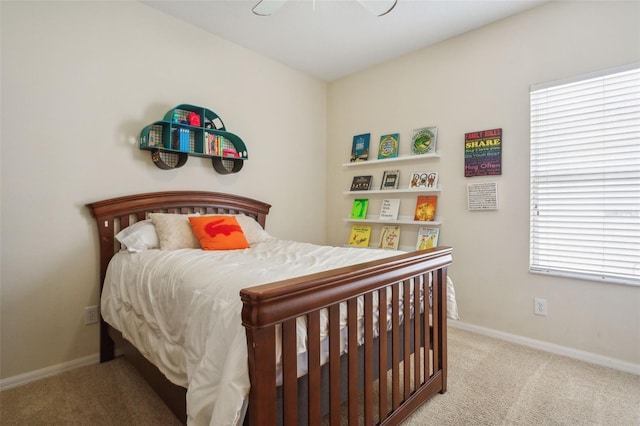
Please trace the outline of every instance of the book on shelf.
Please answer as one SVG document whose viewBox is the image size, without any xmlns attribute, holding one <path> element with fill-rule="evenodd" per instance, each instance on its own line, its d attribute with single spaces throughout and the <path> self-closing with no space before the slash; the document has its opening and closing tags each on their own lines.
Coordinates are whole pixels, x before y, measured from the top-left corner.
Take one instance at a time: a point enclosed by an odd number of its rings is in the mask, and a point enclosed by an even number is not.
<svg viewBox="0 0 640 426">
<path fill-rule="evenodd" d="M 416 245 L 416 250 L 424 250 L 430 248 L 436 247 L 438 244 L 439 232 L 439 228 L 435 227 L 421 227 L 418 229 L 418 233 Z"/>
<path fill-rule="evenodd" d="M 416 221 L 433 221 L 435 220 L 437 204 L 437 196 L 427 195 L 421 195 L 417 197 L 414 219 Z"/>
<path fill-rule="evenodd" d="M 397 250 L 399 245 L 400 233 L 400 226 L 383 226 L 381 232 L 378 248 L 385 249 L 390 249 Z"/>
<path fill-rule="evenodd" d="M 368 160 L 370 139 L 370 132 L 365 134 L 355 135 L 353 138 L 351 155 L 350 162 L 359 162 Z"/>
<path fill-rule="evenodd" d="M 437 138 L 437 127 L 424 127 L 415 129 L 412 131 L 411 150 L 411 154 L 415 155 L 432 154 L 436 152 Z"/>
<path fill-rule="evenodd" d="M 372 227 L 369 225 L 354 225 L 352 227 L 349 239 L 349 246 L 358 247 L 369 247 L 370 238 Z"/>
<path fill-rule="evenodd" d="M 393 133 L 395 134 L 381 135 L 378 150 L 378 159 L 394 158 L 398 156 L 399 146 L 399 133 Z"/>
<path fill-rule="evenodd" d="M 412 172 L 409 183 L 409 188 L 429 188 L 436 189 L 438 185 L 438 172 Z"/>
<path fill-rule="evenodd" d="M 388 170 L 384 171 L 380 188 L 382 190 L 392 190 L 398 188 L 400 170 Z"/>
<path fill-rule="evenodd" d="M 400 203 L 400 199 L 383 199 L 379 217 L 379 220 L 397 220 L 398 216 L 399 209 Z"/>
<path fill-rule="evenodd" d="M 350 190 L 353 191 L 365 191 L 370 189 L 372 180 L 372 176 L 370 175 L 366 175 L 368 176 L 356 176 L 353 178 Z"/>
<path fill-rule="evenodd" d="M 368 208 L 369 203 L 369 199 L 354 199 L 351 212 L 350 219 L 365 219 Z"/>
</svg>

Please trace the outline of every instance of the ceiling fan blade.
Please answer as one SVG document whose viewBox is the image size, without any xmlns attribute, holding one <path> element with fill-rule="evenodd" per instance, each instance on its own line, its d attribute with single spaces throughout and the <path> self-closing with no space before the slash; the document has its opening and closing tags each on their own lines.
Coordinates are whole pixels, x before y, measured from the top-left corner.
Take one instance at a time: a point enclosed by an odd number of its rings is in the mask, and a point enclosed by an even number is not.
<svg viewBox="0 0 640 426">
<path fill-rule="evenodd" d="M 385 15 L 391 11 L 395 6 L 398 0 L 357 0 L 361 5 L 375 15 L 379 17 Z"/>
<path fill-rule="evenodd" d="M 282 7 L 287 0 L 260 0 L 254 7 L 252 10 L 254 14 L 261 16 L 270 16 Z"/>
</svg>

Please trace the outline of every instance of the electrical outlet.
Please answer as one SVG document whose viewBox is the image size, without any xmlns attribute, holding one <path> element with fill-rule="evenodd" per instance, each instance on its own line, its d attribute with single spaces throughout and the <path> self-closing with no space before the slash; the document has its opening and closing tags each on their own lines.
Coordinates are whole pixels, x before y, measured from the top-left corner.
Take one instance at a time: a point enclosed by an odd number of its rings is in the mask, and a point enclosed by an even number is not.
<svg viewBox="0 0 640 426">
<path fill-rule="evenodd" d="M 85 307 L 85 312 L 84 321 L 85 325 L 93 324 L 94 323 L 98 322 L 99 317 L 98 306 L 88 306 L 90 307 Z"/>
<path fill-rule="evenodd" d="M 538 298 L 534 298 L 534 314 L 539 315 L 546 316 L 547 314 L 547 301 L 546 299 Z"/>
</svg>

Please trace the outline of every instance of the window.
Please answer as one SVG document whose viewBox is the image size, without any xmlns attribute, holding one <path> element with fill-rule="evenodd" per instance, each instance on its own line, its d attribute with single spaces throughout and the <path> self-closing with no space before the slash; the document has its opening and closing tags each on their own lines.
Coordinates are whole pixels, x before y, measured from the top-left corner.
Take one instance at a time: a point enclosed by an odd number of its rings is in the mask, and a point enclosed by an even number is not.
<svg viewBox="0 0 640 426">
<path fill-rule="evenodd" d="M 530 271 L 607 282 L 640 285 L 640 63 L 569 80 L 534 86 L 530 94 L 531 143 L 530 164 Z"/>
</svg>

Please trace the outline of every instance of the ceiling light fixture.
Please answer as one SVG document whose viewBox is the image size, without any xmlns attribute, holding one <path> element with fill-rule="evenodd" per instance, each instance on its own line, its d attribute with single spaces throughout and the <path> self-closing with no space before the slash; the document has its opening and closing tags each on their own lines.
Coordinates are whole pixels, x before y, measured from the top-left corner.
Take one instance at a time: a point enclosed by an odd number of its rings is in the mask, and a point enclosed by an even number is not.
<svg viewBox="0 0 640 426">
<path fill-rule="evenodd" d="M 398 0 L 356 0 L 366 9 L 377 17 L 383 16 L 390 12 L 395 6 Z M 260 0 L 254 7 L 252 10 L 254 14 L 261 16 L 270 16 L 279 10 L 288 0 Z M 315 0 L 314 1 L 314 9 L 315 7 Z"/>
</svg>

